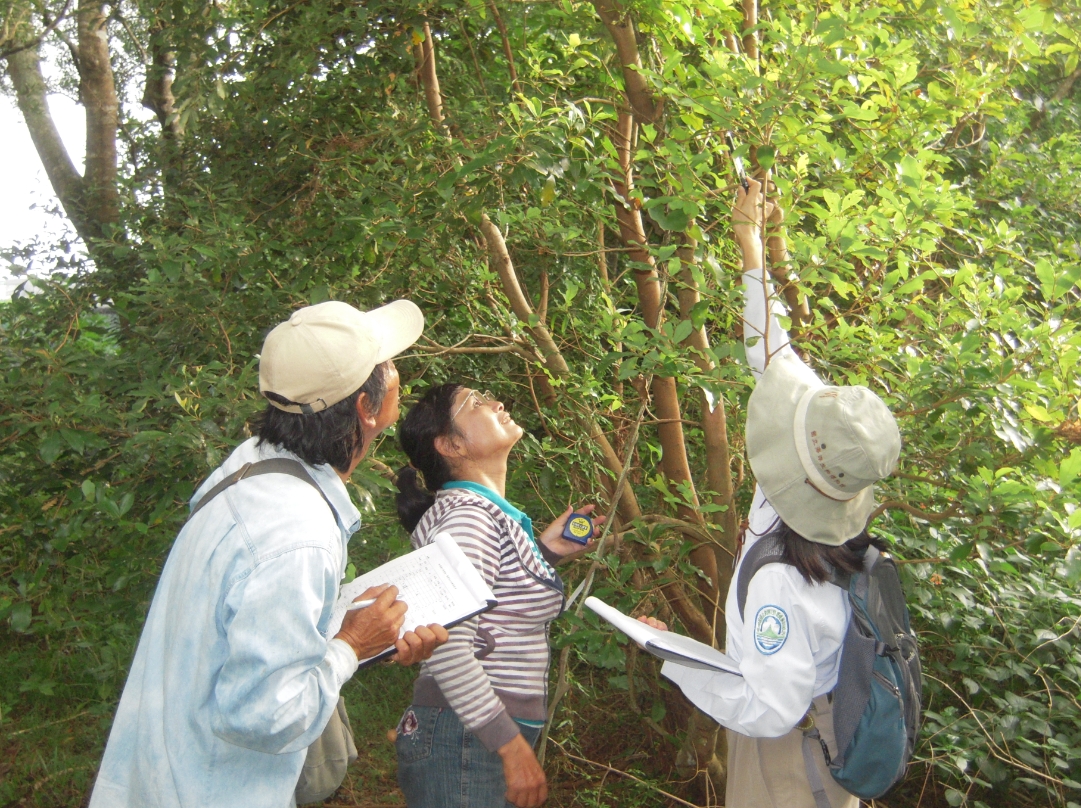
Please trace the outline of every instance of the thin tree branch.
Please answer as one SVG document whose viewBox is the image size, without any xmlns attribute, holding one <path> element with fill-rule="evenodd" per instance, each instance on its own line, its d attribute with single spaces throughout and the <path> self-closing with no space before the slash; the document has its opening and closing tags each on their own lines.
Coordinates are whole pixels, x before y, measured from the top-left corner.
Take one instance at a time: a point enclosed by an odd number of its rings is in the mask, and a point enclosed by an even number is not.
<svg viewBox="0 0 1081 808">
<path fill-rule="evenodd" d="M 563 754 L 572 759 L 597 767 L 604 769 L 612 773 L 631 779 L 652 789 L 666 798 L 689 808 L 699 808 L 695 804 L 687 801 L 661 789 L 646 781 L 639 778 L 634 775 L 615 768 L 608 765 L 579 756 L 567 751 L 565 747 L 557 741 L 551 741 L 558 746 Z"/>
<path fill-rule="evenodd" d="M 501 36 L 503 50 L 508 63 L 508 67 L 511 80 L 512 91 L 516 94 L 521 94 L 522 90 L 518 80 L 518 77 L 514 61 L 512 48 L 508 37 L 507 30 L 496 4 L 493 0 L 489 0 L 488 4 L 488 8 L 492 15 Z"/>
<path fill-rule="evenodd" d="M 55 18 L 50 21 L 47 16 L 43 15 L 46 25 L 40 34 L 24 44 L 3 50 L 0 50 L 0 59 L 6 59 L 18 53 L 31 49 L 36 50 L 44 40 L 63 20 L 67 18 L 67 13 L 71 4 L 71 0 L 65 0 L 65 2 Z"/>
<path fill-rule="evenodd" d="M 943 512 L 935 512 L 925 511 L 901 501 L 891 500 L 882 503 L 873 510 L 867 521 L 869 523 L 887 510 L 892 509 L 902 510 L 910 515 L 925 521 L 934 522 L 941 522 L 959 515 L 960 509 L 956 502 Z"/>
</svg>

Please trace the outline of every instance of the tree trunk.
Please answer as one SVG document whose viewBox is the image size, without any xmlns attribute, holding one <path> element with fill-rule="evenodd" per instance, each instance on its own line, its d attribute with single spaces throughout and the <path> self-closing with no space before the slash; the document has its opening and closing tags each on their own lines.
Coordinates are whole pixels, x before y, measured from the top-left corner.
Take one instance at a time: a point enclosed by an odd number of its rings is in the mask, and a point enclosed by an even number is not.
<svg viewBox="0 0 1081 808">
<path fill-rule="evenodd" d="M 8 70 L 16 91 L 17 103 L 50 182 L 65 211 L 81 238 L 88 243 L 100 236 L 100 231 L 94 224 L 84 209 L 84 190 L 83 179 L 71 159 L 56 127 L 48 106 L 46 85 L 42 76 L 38 49 L 34 47 L 21 50 L 8 57 Z"/>
<path fill-rule="evenodd" d="M 545 366 L 553 376 L 564 379 L 570 377 L 570 370 L 545 323 L 538 317 L 536 325 L 528 325 L 533 318 L 534 312 L 521 287 L 502 233 L 486 214 L 482 214 L 481 230 L 488 248 L 490 264 L 499 277 L 504 292 L 511 304 L 511 308 L 515 315 L 531 332 L 544 357 Z M 623 465 L 607 437 L 594 418 L 581 419 L 591 438 L 600 448 L 604 465 L 613 478 L 609 493 L 614 496 L 614 487 L 623 470 Z M 643 515 L 632 488 L 628 483 L 624 488 L 618 503 L 620 516 L 627 521 L 639 518 Z"/>
<path fill-rule="evenodd" d="M 758 25 L 758 0 L 742 0 L 743 23 L 742 42 L 744 52 L 751 61 L 757 62 L 759 53 L 757 33 L 753 29 Z"/>
<path fill-rule="evenodd" d="M 118 106 L 105 28 L 106 18 L 101 3 L 84 2 L 79 6 L 77 23 L 79 38 L 76 59 L 80 74 L 80 96 L 86 111 L 86 171 L 80 175 L 69 155 L 52 118 L 47 101 L 47 89 L 41 70 L 38 46 L 23 48 L 10 53 L 7 58 L 8 71 L 16 92 L 17 103 L 52 187 L 74 227 L 93 256 L 96 252 L 95 243 L 107 235 L 108 228 L 117 223 L 119 216 L 119 196 L 116 183 L 117 175 L 116 136 L 118 121 Z"/>
<path fill-rule="evenodd" d="M 78 10 L 78 35 L 80 94 L 86 116 L 85 198 L 87 213 L 102 232 L 119 220 L 119 196 L 116 182 L 117 174 L 116 136 L 118 123 L 118 102 L 111 65 L 106 28 L 106 16 L 103 3 L 83 1 Z"/>
<path fill-rule="evenodd" d="M 150 31 L 150 45 L 151 63 L 148 68 L 144 93 L 141 101 L 144 107 L 155 113 L 162 127 L 163 136 L 172 139 L 178 139 L 182 133 L 175 107 L 175 99 L 172 89 L 175 73 L 175 55 L 169 48 L 165 38 L 164 26 L 157 24 Z"/>
<path fill-rule="evenodd" d="M 426 19 L 423 26 L 424 41 L 414 44 L 413 50 L 417 72 L 423 88 L 429 116 L 433 124 L 438 128 L 443 128 L 444 124 L 443 103 L 436 67 L 436 60 L 432 35 L 429 23 Z"/>
<path fill-rule="evenodd" d="M 630 194 L 633 187 L 633 172 L 630 159 L 632 148 L 634 123 L 629 114 L 622 112 L 619 119 L 616 139 L 623 175 L 615 190 L 620 199 L 616 203 L 616 214 L 622 240 L 630 259 L 638 264 L 633 271 L 639 301 L 645 325 L 657 330 L 661 324 L 663 305 L 660 277 L 648 248 L 640 211 L 631 203 Z M 689 490 L 690 502 L 678 507 L 679 516 L 686 521 L 704 524 L 689 466 L 676 381 L 672 377 L 653 376 L 652 393 L 659 422 L 658 432 L 662 448 L 661 472 L 674 488 L 683 483 Z M 701 590 L 708 612 L 714 612 L 719 593 L 718 565 L 712 547 L 700 546 L 691 553 L 691 559 L 706 575 L 713 591 Z M 694 619 L 692 624 L 698 633 L 702 626 L 711 626 L 704 636 L 696 636 L 700 641 L 711 642 L 714 633 L 708 618 L 703 621 Z M 689 604 L 680 602 L 680 609 Z"/>
<path fill-rule="evenodd" d="M 593 5 L 610 34 L 616 46 L 624 79 L 626 97 L 637 119 L 641 122 L 654 122 L 659 116 L 662 104 L 655 99 L 646 79 L 641 72 L 642 64 L 634 29 L 628 14 L 619 4 L 617 0 L 593 0 Z"/>
</svg>

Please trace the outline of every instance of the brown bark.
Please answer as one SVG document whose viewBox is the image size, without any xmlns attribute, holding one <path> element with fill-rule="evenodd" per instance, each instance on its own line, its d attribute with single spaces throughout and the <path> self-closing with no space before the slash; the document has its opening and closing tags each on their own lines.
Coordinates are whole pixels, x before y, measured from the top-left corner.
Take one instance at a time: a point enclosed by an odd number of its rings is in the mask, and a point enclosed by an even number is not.
<svg viewBox="0 0 1081 808">
<path fill-rule="evenodd" d="M 742 43 L 744 52 L 749 59 L 757 62 L 759 54 L 757 33 L 753 30 L 758 23 L 758 0 L 742 0 L 743 22 Z"/>
<path fill-rule="evenodd" d="M 488 248 L 490 264 L 499 276 L 503 290 L 515 315 L 529 330 L 541 351 L 547 370 L 555 377 L 564 379 L 570 377 L 570 369 L 546 325 L 534 312 L 521 287 L 502 233 L 486 214 L 482 214 L 481 230 Z M 607 437 L 594 418 L 583 419 L 583 425 L 600 449 L 604 465 L 616 481 L 623 472 L 623 465 Z M 628 484 L 624 489 L 618 505 L 620 516 L 627 521 L 641 517 L 642 512 L 632 489 Z M 614 482 L 611 487 L 607 486 L 610 494 L 614 493 Z M 531 320 L 535 320 L 535 324 L 530 325 Z"/>
<path fill-rule="evenodd" d="M 717 791 L 723 790 L 726 779 L 726 762 L 717 752 L 719 739 L 722 749 L 726 749 L 720 725 L 699 709 L 694 708 L 688 723 L 687 732 L 687 740 L 678 753 L 675 761 L 677 770 L 682 777 L 689 779 L 699 774 L 707 776 L 711 781 L 713 789 Z"/>
<path fill-rule="evenodd" d="M 414 44 L 413 49 L 417 72 L 423 88 L 427 107 L 430 119 L 437 128 L 442 127 L 444 123 L 443 104 L 436 67 L 436 59 L 430 24 L 426 20 L 423 25 L 424 41 Z"/>
<path fill-rule="evenodd" d="M 118 123 L 118 102 L 110 60 L 104 3 L 83 1 L 78 9 L 78 40 L 80 83 L 80 94 L 86 117 L 85 196 L 87 213 L 101 229 L 118 221 L 119 209 L 119 196 L 116 182 L 117 176 L 116 136 Z"/>
<path fill-rule="evenodd" d="M 641 122 L 654 122 L 659 116 L 662 104 L 655 98 L 644 76 L 641 72 L 642 64 L 635 32 L 629 14 L 622 8 L 617 0 L 592 0 L 594 7 L 615 43 L 624 79 L 626 97 L 637 119 Z"/>
<path fill-rule="evenodd" d="M 717 517 L 723 527 L 722 543 L 729 552 L 734 554 L 739 521 L 735 508 L 734 491 L 731 469 L 731 455 L 728 437 L 725 404 L 723 398 L 716 401 L 712 411 L 706 392 L 700 388 L 698 392 L 702 414 L 701 426 L 705 442 L 707 485 L 713 493 L 710 499 L 711 504 L 728 508 Z M 681 262 L 680 283 L 678 297 L 682 319 L 690 319 L 692 311 L 701 299 L 693 268 L 695 261 L 695 241 L 688 236 L 684 236 L 682 246 L 676 251 Z M 708 354 L 709 342 L 705 327 L 693 330 L 683 344 L 695 350 L 694 361 L 703 373 L 711 372 L 715 367 Z M 727 591 L 731 576 L 731 566 L 721 550 L 717 552 L 718 594 Z M 719 639 L 723 639 L 724 621 L 716 621 L 715 633 Z"/>
<path fill-rule="evenodd" d="M 631 161 L 634 123 L 628 113 L 621 111 L 617 127 L 617 146 L 623 174 L 615 189 L 617 194 L 616 213 L 622 240 L 631 260 L 638 264 L 633 271 L 640 307 L 645 324 L 652 329 L 660 328 L 663 309 L 661 282 L 654 260 L 648 249 L 641 213 L 629 195 L 634 185 Z M 672 487 L 686 484 L 690 491 L 690 502 L 677 508 L 680 517 L 689 522 L 702 524 L 704 520 L 698 508 L 698 500 L 689 466 L 676 381 L 672 377 L 654 376 L 652 386 L 654 405 L 659 422 L 658 433 L 662 448 L 661 471 Z M 702 546 L 692 552 L 691 559 L 704 572 L 711 583 L 713 591 L 703 593 L 710 601 L 719 598 L 719 568 L 712 548 Z M 688 628 L 695 627 L 697 639 L 712 641 L 713 631 L 708 620 L 693 619 Z M 678 613 L 682 607 L 672 603 Z"/>
<path fill-rule="evenodd" d="M 797 329 L 811 320 L 808 302 L 805 296 L 801 298 L 795 284 L 789 279 L 784 267 L 789 258 L 785 238 L 780 233 L 774 233 L 767 238 L 767 245 L 769 256 L 769 271 L 785 300 L 792 323 L 792 336 Z"/>
<path fill-rule="evenodd" d="M 1081 67 L 1077 68 L 1061 82 L 1052 97 L 1052 102 L 1060 102 L 1071 94 L 1073 89 L 1074 85 L 1081 76 Z"/>
<path fill-rule="evenodd" d="M 175 73 L 175 54 L 169 50 L 164 38 L 163 26 L 157 24 L 151 31 L 151 63 L 148 68 L 146 83 L 141 101 L 143 106 L 155 113 L 162 127 L 163 135 L 170 138 L 178 138 L 182 133 L 175 107 L 175 97 L 172 90 Z"/>
<path fill-rule="evenodd" d="M 511 46 L 506 27 L 500 14 L 496 3 L 491 0 L 488 3 L 488 8 L 492 15 L 501 36 L 503 50 L 507 60 L 509 72 L 511 80 L 511 85 L 514 93 L 519 94 L 522 92 L 519 84 Z"/>
<path fill-rule="evenodd" d="M 7 57 L 8 71 L 16 91 L 17 103 L 52 187 L 77 231 L 85 239 L 98 236 L 100 231 L 94 227 L 84 211 L 83 180 L 71 159 L 55 125 L 48 107 L 46 86 L 41 70 L 37 48 L 27 48 Z"/>
</svg>

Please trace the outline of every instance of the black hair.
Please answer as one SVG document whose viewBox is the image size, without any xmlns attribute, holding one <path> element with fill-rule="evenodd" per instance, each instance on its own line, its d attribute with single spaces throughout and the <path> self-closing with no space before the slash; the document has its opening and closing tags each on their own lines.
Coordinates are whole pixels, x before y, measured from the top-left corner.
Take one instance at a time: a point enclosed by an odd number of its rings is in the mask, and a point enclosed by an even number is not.
<svg viewBox="0 0 1081 808">
<path fill-rule="evenodd" d="M 461 385 L 449 383 L 431 388 L 409 411 L 397 430 L 400 444 L 411 464 L 398 471 L 396 504 L 400 522 L 411 534 L 425 513 L 435 502 L 435 492 L 454 478 L 447 460 L 435 447 L 436 438 L 456 434 L 452 419 L 452 405 Z M 418 477 L 418 472 L 423 475 L 423 487 Z"/>
<path fill-rule="evenodd" d="M 389 361 L 375 366 L 364 384 L 352 394 L 324 410 L 307 414 L 286 412 L 268 403 L 264 411 L 257 416 L 254 426 L 260 445 L 268 442 L 293 453 L 310 465 L 329 464 L 342 473 L 349 469 L 358 450 L 363 446 L 364 434 L 356 408 L 358 397 L 365 392 L 368 397 L 368 412 L 373 415 L 379 412 L 386 396 Z M 274 393 L 265 392 L 266 397 L 285 405 L 292 405 L 296 403 Z"/>
<path fill-rule="evenodd" d="M 880 539 L 869 534 L 866 530 L 840 546 L 832 546 L 808 540 L 780 520 L 779 526 L 771 533 L 781 539 L 785 562 L 795 567 L 808 584 L 829 582 L 833 570 L 848 573 L 855 573 L 863 570 L 863 556 L 868 546 L 874 546 L 881 551 L 887 550 L 887 545 Z"/>
</svg>

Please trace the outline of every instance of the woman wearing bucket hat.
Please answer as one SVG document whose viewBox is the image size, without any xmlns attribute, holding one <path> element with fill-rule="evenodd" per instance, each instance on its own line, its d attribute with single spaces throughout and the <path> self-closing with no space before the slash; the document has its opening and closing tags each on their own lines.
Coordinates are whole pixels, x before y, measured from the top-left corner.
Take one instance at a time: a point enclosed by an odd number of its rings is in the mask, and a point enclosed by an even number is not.
<svg viewBox="0 0 1081 808">
<path fill-rule="evenodd" d="M 746 352 L 756 384 L 748 405 L 746 442 L 749 460 L 757 482 L 726 604 L 727 653 L 739 662 L 742 677 L 665 664 L 662 671 L 697 706 L 728 729 L 728 778 L 725 804 L 733 808 L 816 808 L 813 765 L 832 808 L 856 808 L 859 801 L 834 782 L 820 748 L 813 759 L 805 758 L 802 728 L 812 719 L 826 745 L 834 752 L 831 693 L 837 683 L 842 645 L 851 613 L 847 595 L 840 587 L 825 585 L 832 570 L 859 572 L 864 549 L 881 543 L 867 534 L 866 525 L 874 507 L 873 483 L 893 473 L 900 451 L 900 435 L 892 414 L 878 396 L 864 386 L 827 386 L 795 353 L 777 316 L 783 313 L 764 266 L 760 229 L 764 218 L 780 222 L 780 210 L 761 197 L 761 183 L 750 179 L 748 190 L 738 189 L 734 218 L 734 235 L 743 255 L 744 337 Z M 739 566 L 753 545 L 767 536 L 781 540 L 785 563 L 766 563 L 750 580 L 743 609 L 739 609 Z"/>
</svg>

